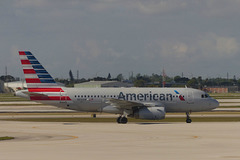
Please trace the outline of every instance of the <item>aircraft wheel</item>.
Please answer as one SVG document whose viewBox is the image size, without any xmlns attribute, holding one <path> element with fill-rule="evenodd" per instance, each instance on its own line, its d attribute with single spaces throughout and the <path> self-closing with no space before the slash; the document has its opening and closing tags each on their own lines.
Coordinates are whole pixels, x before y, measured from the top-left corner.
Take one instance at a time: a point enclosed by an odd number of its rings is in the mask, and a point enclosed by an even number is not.
<svg viewBox="0 0 240 160">
<path fill-rule="evenodd" d="M 187 117 L 186 122 L 187 123 L 191 123 L 192 121 L 190 117 L 190 112 L 186 112 Z"/>
<path fill-rule="evenodd" d="M 193 121 L 191 119 L 187 119 L 186 122 L 187 123 L 191 123 Z"/>
<path fill-rule="evenodd" d="M 121 123 L 121 121 L 122 117 L 120 115 L 117 119 L 117 123 Z"/>
<path fill-rule="evenodd" d="M 125 117 L 121 117 L 121 116 L 117 118 L 117 123 L 121 124 L 119 123 L 123 124 L 126 124 L 128 121 L 129 120 Z"/>
<path fill-rule="evenodd" d="M 122 124 L 126 124 L 128 121 L 129 120 L 125 117 L 122 117 L 121 122 Z"/>
</svg>

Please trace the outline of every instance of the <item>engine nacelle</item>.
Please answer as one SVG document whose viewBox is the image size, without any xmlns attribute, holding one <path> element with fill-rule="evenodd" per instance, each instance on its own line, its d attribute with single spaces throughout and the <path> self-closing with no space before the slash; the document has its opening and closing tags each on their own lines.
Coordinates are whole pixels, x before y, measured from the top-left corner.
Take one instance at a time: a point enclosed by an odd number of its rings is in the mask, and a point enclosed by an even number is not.
<svg viewBox="0 0 240 160">
<path fill-rule="evenodd" d="M 165 108 L 163 107 L 145 107 L 141 108 L 134 112 L 134 117 L 138 119 L 156 120 L 164 119 L 165 117 Z"/>
</svg>

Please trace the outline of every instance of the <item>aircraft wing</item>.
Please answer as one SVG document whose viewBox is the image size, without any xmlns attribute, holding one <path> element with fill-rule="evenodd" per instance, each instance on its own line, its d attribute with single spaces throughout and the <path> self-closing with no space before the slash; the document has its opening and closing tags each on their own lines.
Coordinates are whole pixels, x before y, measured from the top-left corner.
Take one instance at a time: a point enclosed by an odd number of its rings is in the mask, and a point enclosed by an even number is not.
<svg viewBox="0 0 240 160">
<path fill-rule="evenodd" d="M 130 110 L 134 108 L 132 107 L 156 107 L 163 106 L 163 104 L 161 103 L 145 102 L 135 102 L 123 100 L 115 99 L 110 99 L 106 102 L 113 106 L 116 106 L 118 108 Z"/>
</svg>

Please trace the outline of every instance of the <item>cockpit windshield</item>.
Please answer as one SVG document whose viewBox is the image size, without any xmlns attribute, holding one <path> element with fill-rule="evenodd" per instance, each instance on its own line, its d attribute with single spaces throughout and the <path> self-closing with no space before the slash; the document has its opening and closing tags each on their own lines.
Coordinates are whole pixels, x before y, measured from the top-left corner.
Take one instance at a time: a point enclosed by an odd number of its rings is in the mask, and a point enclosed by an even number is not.
<svg viewBox="0 0 240 160">
<path fill-rule="evenodd" d="M 209 94 L 205 93 L 206 94 L 202 94 L 201 97 L 204 98 L 210 98 Z"/>
</svg>

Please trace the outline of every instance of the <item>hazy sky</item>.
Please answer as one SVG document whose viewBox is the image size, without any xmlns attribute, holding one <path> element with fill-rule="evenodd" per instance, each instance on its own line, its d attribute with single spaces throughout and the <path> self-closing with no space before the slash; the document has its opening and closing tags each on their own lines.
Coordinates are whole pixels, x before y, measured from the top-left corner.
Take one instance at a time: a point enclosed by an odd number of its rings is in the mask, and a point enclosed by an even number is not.
<svg viewBox="0 0 240 160">
<path fill-rule="evenodd" d="M 185 76 L 222 77 L 226 77 L 228 71 L 230 76 L 240 77 L 240 0 L 0 0 L 0 75 L 5 74 L 5 66 L 8 66 L 8 73 L 14 76 L 23 77 L 17 50 L 30 50 L 54 77 L 64 78 L 68 77 L 68 73 L 71 68 L 75 76 L 78 69 L 80 73 L 80 77 L 91 78 L 97 75 L 106 77 L 110 72 L 113 78 L 118 74 L 121 73 L 127 78 L 130 72 L 152 75 L 152 73 L 161 74 L 163 67 L 165 68 L 166 74 L 170 76 L 179 75 L 183 72 Z"/>
</svg>

